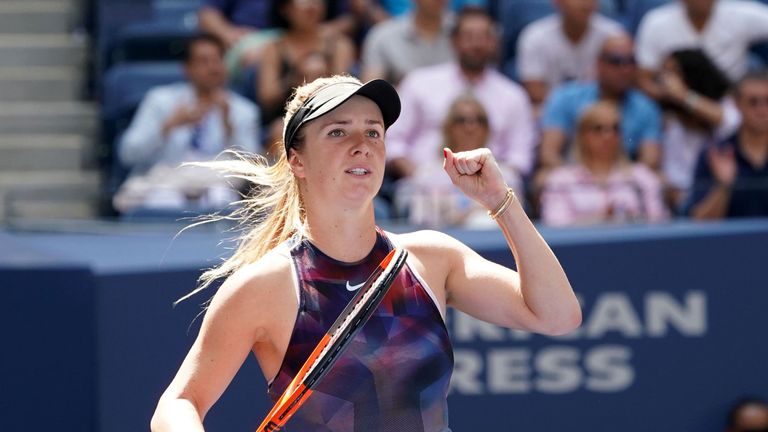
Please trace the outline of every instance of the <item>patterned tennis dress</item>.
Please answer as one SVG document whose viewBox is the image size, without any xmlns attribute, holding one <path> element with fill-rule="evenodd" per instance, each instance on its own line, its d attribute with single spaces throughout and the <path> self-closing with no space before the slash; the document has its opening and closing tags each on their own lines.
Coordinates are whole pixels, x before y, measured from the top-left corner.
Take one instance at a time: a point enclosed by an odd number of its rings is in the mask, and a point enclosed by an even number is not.
<svg viewBox="0 0 768 432">
<path fill-rule="evenodd" d="M 283 429 L 294 432 L 449 432 L 446 400 L 453 363 L 453 352 L 447 329 L 431 290 L 407 264 L 400 272 L 376 311 L 354 339 L 351 345 Z M 377 241 L 367 257 L 356 263 L 341 262 L 326 255 L 305 238 L 297 237 L 281 245 L 290 250 L 295 272 L 299 302 L 299 310 L 286 355 L 277 375 L 269 385 L 268 393 L 273 402 L 278 399 L 316 345 L 365 280 L 393 247 L 383 231 L 377 229 Z"/>
</svg>

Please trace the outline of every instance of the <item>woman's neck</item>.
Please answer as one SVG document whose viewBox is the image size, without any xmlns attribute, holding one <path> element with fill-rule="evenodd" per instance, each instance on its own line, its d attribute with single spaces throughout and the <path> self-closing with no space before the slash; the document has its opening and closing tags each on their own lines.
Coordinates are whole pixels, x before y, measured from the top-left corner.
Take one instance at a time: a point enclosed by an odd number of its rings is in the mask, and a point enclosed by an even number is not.
<svg viewBox="0 0 768 432">
<path fill-rule="evenodd" d="M 376 239 L 376 227 L 372 203 L 366 207 L 357 209 L 352 209 L 337 207 L 324 203 L 317 205 L 306 203 L 307 223 L 306 234 L 310 241 L 327 255 L 342 262 L 355 262 L 365 258 L 374 246 Z"/>
<path fill-rule="evenodd" d="M 603 180 L 607 178 L 612 172 L 615 169 L 616 163 L 614 160 L 594 158 L 584 161 L 584 164 L 589 171 L 597 178 Z"/>
<path fill-rule="evenodd" d="M 287 33 L 284 36 L 287 41 L 294 44 L 307 45 L 315 45 L 317 41 L 321 40 L 321 26 L 316 26 L 316 27 L 298 30 L 294 29 Z"/>
</svg>

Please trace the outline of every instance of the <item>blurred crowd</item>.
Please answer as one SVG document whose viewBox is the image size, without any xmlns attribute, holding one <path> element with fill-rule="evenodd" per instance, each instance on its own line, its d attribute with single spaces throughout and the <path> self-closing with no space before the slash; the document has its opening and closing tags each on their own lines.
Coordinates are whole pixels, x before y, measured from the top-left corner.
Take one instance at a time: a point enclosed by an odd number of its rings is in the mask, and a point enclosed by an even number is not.
<svg viewBox="0 0 768 432">
<path fill-rule="evenodd" d="M 543 1 L 517 0 L 189 0 L 199 2 L 197 33 L 188 39 L 181 60 L 184 80 L 156 85 L 145 93 L 122 127 L 110 137 L 117 158 L 113 205 L 122 214 L 159 210 L 224 208 L 248 188 L 193 164 L 217 158 L 224 149 L 237 148 L 275 158 L 281 150 L 283 105 L 295 86 L 322 76 L 347 72 L 364 80 L 383 78 L 397 85 L 402 101 L 402 114 L 386 135 L 388 159 L 385 182 L 375 204 L 379 217 L 427 227 L 458 225 L 477 228 L 492 222 L 481 208 L 456 191 L 442 170 L 442 147 L 458 151 L 487 147 L 494 153 L 509 183 L 518 193 L 531 217 L 553 226 L 632 222 L 655 223 L 682 217 L 701 219 L 768 216 L 768 56 L 760 57 L 755 47 L 768 40 L 768 5 L 755 0 L 657 0 L 654 7 L 631 16 L 621 0 L 552 0 L 540 11 Z"/>
</svg>

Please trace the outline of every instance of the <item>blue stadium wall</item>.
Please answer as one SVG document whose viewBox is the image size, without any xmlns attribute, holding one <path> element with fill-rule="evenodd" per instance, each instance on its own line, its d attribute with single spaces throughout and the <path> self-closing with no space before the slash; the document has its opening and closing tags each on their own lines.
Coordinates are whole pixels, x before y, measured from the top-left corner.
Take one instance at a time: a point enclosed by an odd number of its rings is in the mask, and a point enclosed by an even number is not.
<svg viewBox="0 0 768 432">
<path fill-rule="evenodd" d="M 490 326 L 458 313 L 450 313 L 447 323 L 453 337 L 456 361 L 452 392 L 449 401 L 452 430 L 538 431 L 722 431 L 728 407 L 742 395 L 768 396 L 768 345 L 764 334 L 768 328 L 768 287 L 764 277 L 768 252 L 768 220 L 718 224 L 676 224 L 660 227 L 610 227 L 597 230 L 544 230 L 544 234 L 560 258 L 583 305 L 584 321 L 578 332 L 562 337 L 546 337 Z M 3 298 L 0 325 L 2 332 L 0 423 L 1 431 L 146 431 L 156 402 L 170 381 L 198 331 L 200 305 L 208 296 L 201 295 L 174 308 L 171 303 L 194 286 L 200 268 L 213 264 L 223 252 L 214 233 L 185 234 L 173 241 L 170 234 L 151 232 L 102 235 L 74 234 L 32 234 L 0 232 L 0 282 Z M 250 357 L 206 420 L 207 431 L 253 431 L 266 411 L 265 380 Z M 498 232 L 451 232 L 490 259 L 506 264 L 514 264 Z"/>
</svg>

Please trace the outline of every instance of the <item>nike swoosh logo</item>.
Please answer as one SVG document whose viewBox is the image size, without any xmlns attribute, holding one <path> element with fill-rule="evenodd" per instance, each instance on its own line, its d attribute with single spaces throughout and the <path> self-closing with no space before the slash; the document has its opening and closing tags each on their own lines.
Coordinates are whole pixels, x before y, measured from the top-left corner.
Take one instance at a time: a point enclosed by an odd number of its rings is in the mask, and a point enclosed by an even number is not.
<svg viewBox="0 0 768 432">
<path fill-rule="evenodd" d="M 356 285 L 350 285 L 350 283 L 348 280 L 346 283 L 346 289 L 349 291 L 355 291 L 362 287 L 365 283 L 364 282 Z"/>
</svg>

